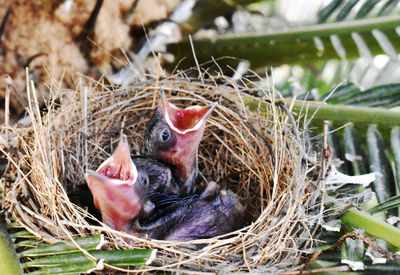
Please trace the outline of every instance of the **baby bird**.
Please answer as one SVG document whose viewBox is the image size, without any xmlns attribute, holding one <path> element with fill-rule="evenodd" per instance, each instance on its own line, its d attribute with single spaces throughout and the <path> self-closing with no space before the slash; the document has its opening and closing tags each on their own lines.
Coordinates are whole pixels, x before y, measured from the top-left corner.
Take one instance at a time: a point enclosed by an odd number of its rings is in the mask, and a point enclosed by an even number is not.
<svg viewBox="0 0 400 275">
<path fill-rule="evenodd" d="M 131 221 L 142 211 L 145 205 L 145 200 L 149 183 L 149 179 L 147 174 L 137 169 L 130 156 L 130 148 L 126 136 L 123 135 L 117 147 L 111 157 L 102 163 L 96 171 L 90 171 L 86 173 L 85 178 L 94 200 L 94 205 L 98 208 L 101 213 L 103 222 L 116 230 L 132 234 L 137 235 L 137 232 L 133 231 L 130 225 Z"/>
<path fill-rule="evenodd" d="M 234 193 L 228 190 L 220 190 L 215 182 L 210 182 L 201 195 L 195 194 L 184 196 L 180 194 L 171 192 L 170 184 L 174 179 L 170 177 L 171 173 L 167 168 L 162 166 L 158 167 L 158 163 L 152 159 L 141 158 L 137 168 L 131 157 L 126 135 L 122 137 L 112 156 L 100 165 L 96 172 L 91 171 L 86 174 L 86 180 L 94 199 L 95 206 L 100 210 L 103 221 L 113 229 L 138 236 L 164 240 L 185 241 L 212 237 L 230 232 L 241 227 L 244 222 L 244 210 Z"/>
<path fill-rule="evenodd" d="M 159 94 L 158 106 L 148 124 L 144 137 L 146 154 L 154 158 L 162 161 L 168 164 L 171 168 L 173 178 L 175 178 L 182 194 L 191 194 L 195 192 L 196 188 L 193 183 L 198 173 L 197 158 L 198 148 L 205 129 L 206 121 L 218 103 L 208 106 L 203 107 L 197 106 L 193 106 L 181 109 L 168 102 L 162 90 Z"/>
<path fill-rule="evenodd" d="M 156 204 L 165 206 L 162 208 L 160 207 L 145 219 L 135 219 L 132 224 L 133 229 L 142 235 L 150 238 L 157 239 L 177 241 L 187 241 L 199 239 L 209 238 L 228 233 L 234 230 L 241 228 L 244 224 L 244 209 L 238 200 L 235 194 L 229 190 L 220 190 L 215 182 L 210 182 L 205 191 L 200 195 L 195 194 L 183 197 L 179 197 L 175 194 L 164 196 L 161 194 L 157 194 L 158 198 L 153 198 Z"/>
<path fill-rule="evenodd" d="M 160 192 L 164 193 L 166 192 L 179 194 L 180 190 L 178 183 L 172 175 L 170 168 L 164 163 L 146 156 L 136 155 L 131 157 L 135 165 L 139 171 L 148 176 L 150 183 L 148 187 L 148 193 L 156 192 Z"/>
</svg>

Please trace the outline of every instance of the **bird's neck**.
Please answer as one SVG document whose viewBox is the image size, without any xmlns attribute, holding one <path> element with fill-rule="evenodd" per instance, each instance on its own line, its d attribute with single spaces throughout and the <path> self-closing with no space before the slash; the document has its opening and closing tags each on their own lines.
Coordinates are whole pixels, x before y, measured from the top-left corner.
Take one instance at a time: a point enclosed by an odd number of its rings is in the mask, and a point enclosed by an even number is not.
<svg viewBox="0 0 400 275">
<path fill-rule="evenodd" d="M 197 150 L 196 150 L 189 160 L 185 163 L 181 163 L 177 165 L 177 170 L 176 168 L 177 175 L 173 176 L 178 180 L 180 185 L 184 188 L 184 193 L 190 193 L 193 191 L 192 189 L 194 181 L 197 176 L 198 172 L 197 155 Z"/>
<path fill-rule="evenodd" d="M 189 146 L 177 148 L 175 150 L 166 152 L 162 152 L 160 157 L 165 160 L 171 165 L 172 169 L 172 175 L 177 181 L 179 185 L 183 191 L 187 192 L 191 191 L 193 182 L 197 175 L 198 168 L 197 167 L 197 145 L 192 145 L 194 146 Z"/>
</svg>

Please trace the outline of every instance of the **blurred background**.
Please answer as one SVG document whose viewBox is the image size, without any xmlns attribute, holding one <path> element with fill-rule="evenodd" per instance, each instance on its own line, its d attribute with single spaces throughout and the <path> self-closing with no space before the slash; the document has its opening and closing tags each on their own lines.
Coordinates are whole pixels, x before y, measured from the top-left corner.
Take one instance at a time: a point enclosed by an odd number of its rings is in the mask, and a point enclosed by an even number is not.
<svg viewBox="0 0 400 275">
<path fill-rule="evenodd" d="M 61 84 L 65 87 L 74 87 L 77 73 L 96 78 L 105 77 L 113 85 L 128 85 L 142 75 L 143 69 L 155 74 L 157 65 L 156 53 L 162 52 L 164 69 L 170 72 L 195 66 L 194 53 L 199 63 L 209 62 L 206 67 L 215 67 L 210 72 L 234 75 L 236 71 L 242 76 L 249 68 L 263 75 L 267 72 L 273 79 L 274 84 L 284 96 L 299 96 L 310 92 L 315 99 L 320 99 L 339 84 L 353 84 L 352 88 L 364 91 L 373 87 L 399 82 L 399 62 L 397 53 L 399 48 L 399 1 L 374 1 L 368 0 L 350 1 L 316 0 L 312 1 L 300 0 L 234 0 L 230 1 L 194 0 L 127 0 L 109 1 L 61 0 L 9 1 L 0 2 L 0 33 L 0 75 L 9 74 L 15 83 L 16 91 L 11 98 L 13 119 L 23 112 L 26 100 L 24 90 L 26 79 L 25 68 L 29 69 L 30 76 L 37 86 L 40 95 L 45 98 L 50 86 Z M 1 98 L 4 103 L 4 81 L 0 81 Z M 193 41 L 193 48 L 188 40 L 190 35 Z M 217 60 L 218 68 L 212 60 Z"/>
</svg>

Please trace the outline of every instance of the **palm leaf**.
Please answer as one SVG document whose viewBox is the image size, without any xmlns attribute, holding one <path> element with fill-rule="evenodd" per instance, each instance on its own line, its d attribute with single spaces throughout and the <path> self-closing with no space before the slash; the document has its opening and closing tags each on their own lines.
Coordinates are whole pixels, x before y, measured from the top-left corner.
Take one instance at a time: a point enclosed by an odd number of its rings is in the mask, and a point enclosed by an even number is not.
<svg viewBox="0 0 400 275">
<path fill-rule="evenodd" d="M 354 124 L 350 124 L 345 127 L 343 133 L 344 146 L 345 154 L 345 159 L 350 159 L 351 167 L 352 168 L 351 175 L 357 175 L 365 174 L 369 171 L 367 170 L 368 165 L 365 160 L 367 159 L 366 154 L 361 146 L 361 139 L 354 128 Z"/>
<path fill-rule="evenodd" d="M 75 243 L 84 249 L 90 251 L 96 249 L 100 242 L 100 235 L 96 235 L 75 239 L 77 240 L 66 242 L 62 242 L 48 245 L 46 244 L 38 244 L 30 249 L 22 251 L 19 255 L 20 258 L 27 257 L 33 257 L 46 256 L 58 254 L 66 254 L 74 252 L 78 252 L 79 250 L 74 243 Z M 33 244 L 26 243 L 31 246 Z"/>
<path fill-rule="evenodd" d="M 359 1 L 360 0 L 350 0 L 345 4 L 338 14 L 336 18 L 336 21 L 341 21 L 345 19 L 348 15 L 350 12 Z M 321 15 L 323 14 L 322 11 L 318 21 L 319 22 L 325 22 L 328 17 L 326 16 L 322 17 Z M 330 15 L 331 13 L 327 14 Z"/>
<path fill-rule="evenodd" d="M 393 10 L 394 7 L 398 4 L 399 0 L 390 0 L 388 1 L 387 1 L 379 12 L 378 15 L 379 16 L 387 15 L 392 10 Z"/>
<path fill-rule="evenodd" d="M 0 222 L 0 260 L 1 272 L 4 274 L 22 274 L 22 268 L 20 264 L 14 248 L 10 238 L 5 227 L 5 222 L 1 217 Z"/>
<path fill-rule="evenodd" d="M 250 65 L 253 69 L 265 66 L 278 66 L 284 64 L 291 64 L 308 65 L 302 68 L 305 72 L 309 70 L 314 74 L 316 73 L 316 62 L 325 63 L 328 71 L 332 69 L 332 64 L 336 64 L 337 69 L 336 80 L 341 79 L 332 85 L 348 78 L 365 89 L 380 84 L 398 82 L 395 77 L 400 69 L 400 65 L 397 54 L 399 48 L 398 37 L 395 26 L 381 28 L 380 24 L 384 21 L 398 18 L 400 8 L 396 7 L 398 0 L 390 0 L 378 5 L 376 1 L 345 0 L 347 1 L 332 1 L 320 11 L 318 18 L 316 14 L 307 14 L 308 17 L 303 17 L 303 21 L 307 18 L 306 23 L 299 20 L 295 22 L 295 27 L 290 27 L 292 23 L 283 21 L 281 25 L 290 26 L 283 31 L 279 31 L 267 24 L 264 28 L 268 34 L 257 34 L 242 36 L 217 36 L 211 39 L 198 39 L 193 41 L 195 54 L 200 64 L 209 61 L 213 58 L 218 60 L 219 69 L 230 74 L 240 61 L 244 59 L 250 61 Z M 168 52 L 175 54 L 175 61 L 165 64 L 169 69 L 184 68 L 195 66 L 191 44 L 187 39 L 174 44 L 168 45 Z M 277 15 L 286 18 L 285 9 L 290 13 L 297 10 L 303 13 L 307 13 L 299 0 L 299 3 L 290 3 L 298 8 L 286 8 L 277 13 L 270 12 L 271 16 Z M 386 58 L 386 63 L 383 67 L 375 63 L 374 56 L 385 53 L 387 57 L 381 57 L 381 63 Z M 356 30 L 347 29 L 348 25 L 354 25 L 357 29 L 359 23 L 368 29 Z M 314 26 L 307 25 L 315 15 L 315 23 L 319 21 L 325 23 Z M 385 16 L 381 18 L 372 18 L 361 20 L 355 20 L 374 16 Z M 274 11 L 274 4 L 272 0 L 269 9 Z M 329 60 L 342 60 L 342 62 L 332 62 L 326 63 Z M 318 1 L 308 4 L 311 6 L 318 5 Z M 349 18 L 354 21 L 337 22 Z M 182 23 L 181 28 L 185 29 L 186 23 Z M 358 57 L 362 57 L 353 62 L 348 62 Z M 301 18 L 301 13 L 294 16 Z M 206 66 L 214 65 L 213 61 Z M 334 21 L 334 23 L 326 23 L 326 21 Z M 293 79 L 292 74 L 287 79 Z M 280 5 L 275 4 L 275 9 Z M 321 70 L 325 71 L 325 65 Z M 386 16 L 391 13 L 392 17 Z M 371 24 L 366 23 L 376 21 Z M 305 84 L 304 80 L 300 81 Z"/>
<path fill-rule="evenodd" d="M 399 140 L 398 131 L 399 120 L 395 120 L 392 126 L 379 122 L 378 124 L 381 129 L 388 127 L 392 127 L 390 142 L 392 151 L 389 149 L 376 125 L 370 125 L 364 133 L 365 127 L 358 127 L 358 131 L 365 135 L 367 154 L 362 151 L 360 143 L 364 143 L 358 139 L 358 146 L 355 145 L 355 138 L 357 134 L 353 126 L 346 126 L 343 135 L 346 152 L 353 157 L 363 157 L 352 161 L 354 174 L 359 174 L 361 170 L 365 172 L 365 167 L 369 166 L 370 170 L 379 173 L 374 183 L 374 189 L 378 199 L 382 203 L 372 208 L 366 205 L 372 215 L 384 211 L 397 216 L 397 209 L 400 205 L 398 193 L 396 193 L 396 187 L 394 177 L 395 172 L 399 173 L 397 160 L 399 153 L 397 144 Z M 331 102 L 344 102 L 362 105 L 378 105 L 383 106 L 388 105 L 393 106 L 392 103 L 397 101 L 398 93 L 398 84 L 385 85 L 368 90 L 363 92 L 359 90 L 352 84 L 350 84 L 332 98 Z M 399 245 L 394 243 L 400 236 L 397 228 L 383 221 L 379 218 L 368 214 L 364 211 L 360 211 L 353 209 L 346 212 L 342 217 L 342 222 L 356 228 L 362 229 L 368 234 L 385 241 L 397 247 Z M 364 267 L 365 263 L 359 253 L 353 257 L 349 257 L 345 252 L 354 250 L 354 244 L 349 244 L 345 243 L 342 248 L 342 259 L 349 259 L 350 267 L 355 268 L 352 264 L 359 263 L 365 271 L 372 267 Z M 376 241 L 380 243 L 380 247 L 387 250 L 387 245 L 379 240 Z M 368 120 L 358 120 L 357 124 L 368 124 Z M 340 120 L 341 114 L 336 115 L 340 118 L 331 117 L 330 120 L 335 121 Z M 396 163 L 394 171 L 390 160 L 394 158 Z M 389 132 L 386 128 L 385 134 L 388 141 Z M 386 266 L 371 268 L 383 270 Z M 356 106 L 349 106 L 339 105 L 348 108 L 353 108 Z M 374 123 L 374 119 L 371 119 L 369 123 Z M 386 109 L 382 109 L 389 113 L 390 111 Z M 331 105 L 332 108 L 338 105 Z M 378 108 L 368 108 L 373 110 Z M 349 120 L 353 119 L 350 115 Z M 366 118 L 372 118 L 367 115 Z"/>
<path fill-rule="evenodd" d="M 390 198 L 384 202 L 370 209 L 369 208 L 369 212 L 373 215 L 373 214 L 399 207 L 400 205 L 400 195 L 398 195 Z"/>
<path fill-rule="evenodd" d="M 396 189 L 395 182 L 393 177 L 393 173 L 390 162 L 385 152 L 385 145 L 381 134 L 377 129 L 376 125 L 369 125 L 367 132 L 367 142 L 369 154 L 370 166 L 371 170 L 379 174 L 374 182 L 374 189 L 376 193 L 379 202 L 383 202 L 396 194 Z"/>
<path fill-rule="evenodd" d="M 333 0 L 323 9 L 320 12 L 318 20 L 318 23 L 325 23 L 328 18 L 344 1 L 342 0 Z M 348 8 L 344 9 L 346 10 L 346 11 L 351 9 Z M 357 1 L 350 1 L 353 2 L 359 2 Z M 348 6 L 347 4 L 346 6 Z"/>
<path fill-rule="evenodd" d="M 377 86 L 363 91 L 358 87 L 352 83 L 351 83 L 339 88 L 333 95 L 328 98 L 326 102 L 334 104 L 359 105 L 374 107 L 384 106 L 385 107 L 393 107 L 399 105 L 400 99 L 400 84 L 396 83 Z"/>
<path fill-rule="evenodd" d="M 399 84 L 394 84 L 378 86 L 366 91 L 361 91 L 355 84 L 349 84 L 338 89 L 338 93 L 326 98 L 328 102 L 340 103 L 345 102 L 351 102 L 358 105 L 338 105 L 318 103 L 295 102 L 293 110 L 297 113 L 302 112 L 307 119 L 313 117 L 313 126 L 320 124 L 325 120 L 329 120 L 336 125 L 341 125 L 352 122 L 341 131 L 336 132 L 342 136 L 342 142 L 338 142 L 331 138 L 328 142 L 333 148 L 333 153 L 342 151 L 346 154 L 336 155 L 349 163 L 352 168 L 352 174 L 366 173 L 370 171 L 378 172 L 379 176 L 373 184 L 379 202 L 384 202 L 376 206 L 374 199 L 370 199 L 368 204 L 363 206 L 373 214 L 384 211 L 390 214 L 397 214 L 396 208 L 400 205 L 395 186 L 394 174 L 398 174 L 398 159 L 394 171 L 390 161 L 399 158 L 399 132 L 400 112 L 383 108 L 386 104 L 391 106 L 397 101 Z M 342 216 L 342 222 L 351 227 L 362 229 L 368 234 L 383 240 L 396 247 L 400 244 L 395 242 L 400 240 L 399 229 L 387 223 L 380 217 L 370 215 L 365 211 L 351 209 Z M 364 270 L 373 269 L 361 256 L 364 252 L 364 246 L 361 241 L 357 241 L 361 245 L 355 254 L 353 253 L 356 245 L 345 243 L 342 247 L 342 261 L 353 264 L 358 262 L 360 266 L 364 265 Z M 249 108 L 255 110 L 251 98 L 247 97 L 245 101 Z M 337 267 L 340 260 L 330 263 Z M 377 105 L 381 107 L 364 107 L 369 105 Z M 392 195 L 397 197 L 388 200 Z M 385 242 L 379 246 L 385 247 Z M 323 234 L 320 238 L 325 238 Z M 390 142 L 391 146 L 386 145 Z"/>
<path fill-rule="evenodd" d="M 363 2 L 359 0 L 350 0 L 346 1 L 339 0 L 332 1 L 321 10 L 318 17 L 318 22 L 323 23 L 327 21 L 336 13 L 338 14 L 333 21 L 341 21 L 347 18 L 351 12 L 355 12 L 354 18 L 358 19 L 363 18 L 371 14 L 371 11 L 376 7 L 378 3 L 383 1 L 375 0 L 370 0 Z M 388 14 L 393 11 L 396 5 L 400 1 L 396 0 L 390 0 L 385 3 L 382 7 L 376 14 L 378 16 L 383 16 Z M 358 6 L 357 4 L 363 4 Z"/>
<path fill-rule="evenodd" d="M 397 189 L 400 190 L 400 149 L 399 151 L 400 145 L 400 128 L 397 126 L 393 128 L 392 127 L 390 143 L 391 141 L 391 150 L 393 153 L 393 159 L 395 170 L 395 177 L 397 184 Z"/>
<path fill-rule="evenodd" d="M 37 239 L 36 236 L 27 231 L 17 222 L 11 223 L 6 231 L 4 221 L 0 220 L 2 223 L 0 225 L 0 262 L 3 274 L 22 274 L 22 270 L 28 274 L 78 274 L 85 273 L 89 270 L 99 269 L 103 269 L 103 263 L 114 266 L 131 266 L 144 265 L 151 255 L 152 249 L 116 250 L 118 251 L 104 250 L 98 250 L 98 246 L 102 241 L 100 235 L 88 236 L 74 239 L 74 241 L 61 242 L 53 244 L 47 244 Z M 91 255 L 94 259 L 90 258 L 81 252 L 77 245 Z M 8 235 L 8 230 L 16 231 L 11 236 L 15 240 L 13 243 Z M 22 251 L 16 254 L 16 249 Z"/>
<path fill-rule="evenodd" d="M 267 66 L 275 66 L 285 64 L 310 64 L 316 62 L 342 58 L 351 59 L 357 58 L 365 47 L 373 55 L 385 53 L 385 44 L 391 44 L 396 50 L 400 50 L 400 42 L 397 38 L 396 27 L 400 26 L 400 16 L 391 16 L 393 17 L 375 18 L 333 23 L 304 27 L 299 29 L 260 35 L 228 36 L 222 36 L 213 41 L 209 39 L 201 39 L 193 41 L 195 53 L 199 63 L 207 62 L 213 57 L 217 59 L 222 57 L 231 56 L 236 59 L 217 60 L 220 66 L 226 65 L 235 66 L 241 58 L 250 61 L 251 67 L 256 68 Z M 185 40 L 168 46 L 167 51 L 175 55 L 176 62 L 180 62 L 182 68 L 195 65 L 190 42 Z"/>
<path fill-rule="evenodd" d="M 364 18 L 374 7 L 375 5 L 379 3 L 379 0 L 369 0 L 361 7 L 356 16 L 356 19 L 360 18 Z"/>
<path fill-rule="evenodd" d="M 78 273 L 85 273 L 90 269 L 95 268 L 98 262 L 89 258 L 81 252 L 66 254 L 43 257 L 23 263 L 24 268 L 39 267 L 43 269 L 30 273 L 33 274 L 50 274 L 62 271 L 63 273 L 66 271 L 73 274 Z M 97 259 L 102 259 L 107 264 L 115 266 L 131 266 L 144 265 L 151 254 L 152 249 L 136 249 L 134 250 L 125 250 L 109 251 L 105 250 L 99 251 L 93 251 L 89 253 Z"/>
</svg>

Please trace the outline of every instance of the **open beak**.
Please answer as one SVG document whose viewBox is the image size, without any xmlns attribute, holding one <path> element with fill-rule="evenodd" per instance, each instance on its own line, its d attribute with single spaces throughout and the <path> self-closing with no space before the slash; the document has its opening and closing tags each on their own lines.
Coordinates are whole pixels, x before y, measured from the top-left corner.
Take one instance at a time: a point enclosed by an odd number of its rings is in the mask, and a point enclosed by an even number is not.
<svg viewBox="0 0 400 275">
<path fill-rule="evenodd" d="M 129 225 L 131 220 L 138 214 L 141 209 L 142 201 L 140 194 L 136 191 L 135 187 L 138 177 L 138 172 L 130 156 L 130 148 L 125 134 L 120 141 L 112 156 L 102 163 L 96 171 L 90 171 L 86 173 L 85 177 L 90 190 L 93 196 L 95 206 L 100 210 L 104 222 L 113 228 L 120 231 L 129 232 Z"/>
<path fill-rule="evenodd" d="M 192 188 L 192 184 L 197 174 L 197 151 L 204 132 L 207 119 L 215 108 L 217 103 L 205 107 L 197 106 L 188 107 L 184 109 L 179 108 L 167 101 L 166 97 L 163 91 L 159 92 L 158 109 L 161 112 L 162 118 L 174 134 L 176 141 L 172 148 L 168 149 L 167 151 L 159 152 L 158 157 L 174 166 L 173 173 L 174 177 L 180 182 L 180 185 L 185 185 L 187 192 L 191 192 Z"/>
<path fill-rule="evenodd" d="M 158 108 L 162 111 L 164 120 L 172 130 L 178 134 L 183 135 L 192 132 L 204 130 L 205 125 L 208 118 L 217 105 L 217 103 L 212 104 L 211 106 L 199 107 L 201 106 L 194 106 L 188 107 L 184 109 L 180 109 L 173 104 L 167 101 L 165 94 L 162 90 L 159 94 Z"/>
</svg>

